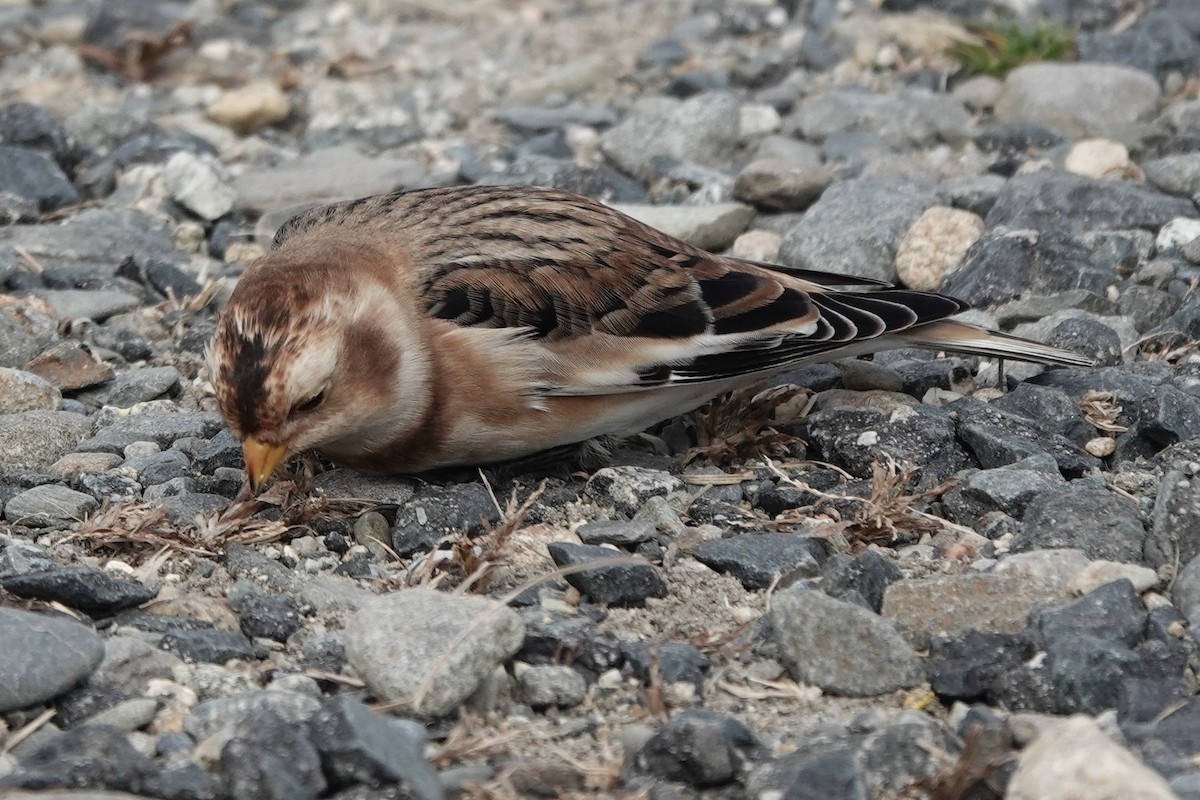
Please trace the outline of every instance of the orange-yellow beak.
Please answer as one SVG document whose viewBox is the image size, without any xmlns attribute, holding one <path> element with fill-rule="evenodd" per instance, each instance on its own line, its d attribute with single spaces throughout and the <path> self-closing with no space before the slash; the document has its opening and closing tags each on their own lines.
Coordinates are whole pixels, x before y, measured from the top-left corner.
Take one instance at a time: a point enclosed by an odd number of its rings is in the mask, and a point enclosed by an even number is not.
<svg viewBox="0 0 1200 800">
<path fill-rule="evenodd" d="M 250 485 L 253 492 L 259 492 L 271 476 L 278 465 L 287 454 L 287 448 L 283 445 L 265 444 L 249 436 L 243 443 L 243 450 L 245 463 Z"/>
</svg>

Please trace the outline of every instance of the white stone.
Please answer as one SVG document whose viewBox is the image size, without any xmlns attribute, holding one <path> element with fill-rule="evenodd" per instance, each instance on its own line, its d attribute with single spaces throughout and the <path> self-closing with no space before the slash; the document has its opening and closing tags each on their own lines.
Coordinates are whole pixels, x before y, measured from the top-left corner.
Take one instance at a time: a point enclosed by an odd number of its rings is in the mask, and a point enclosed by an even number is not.
<svg viewBox="0 0 1200 800">
<path fill-rule="evenodd" d="M 237 198 L 237 192 L 223 166 L 213 158 L 181 151 L 176 153 L 167 161 L 163 173 L 164 184 L 171 198 L 196 215 L 210 221 L 225 215 L 232 209 Z"/>
<path fill-rule="evenodd" d="M 1008 800 L 1148 800 L 1175 800 L 1176 796 L 1162 777 L 1146 766 L 1131 753 L 1108 738 L 1092 720 L 1082 716 L 1076 716 L 1046 729 L 1023 751 L 1006 793 Z"/>
<path fill-rule="evenodd" d="M 1159 252 L 1175 249 L 1187 244 L 1200 236 L 1200 219 L 1178 217 L 1170 221 L 1161 228 L 1156 239 L 1156 247 Z"/>
<path fill-rule="evenodd" d="M 1126 145 L 1108 139 L 1094 138 L 1080 141 L 1073 145 L 1065 158 L 1064 167 L 1067 172 L 1098 179 L 1127 177 L 1133 168 Z"/>
<path fill-rule="evenodd" d="M 935 206 L 924 211 L 906 233 L 898 248 L 895 261 L 898 278 L 907 287 L 923 291 L 935 291 L 949 274 L 960 265 L 969 248 L 980 238 L 984 229 L 983 220 L 977 215 L 968 211 L 944 206 Z"/>
</svg>

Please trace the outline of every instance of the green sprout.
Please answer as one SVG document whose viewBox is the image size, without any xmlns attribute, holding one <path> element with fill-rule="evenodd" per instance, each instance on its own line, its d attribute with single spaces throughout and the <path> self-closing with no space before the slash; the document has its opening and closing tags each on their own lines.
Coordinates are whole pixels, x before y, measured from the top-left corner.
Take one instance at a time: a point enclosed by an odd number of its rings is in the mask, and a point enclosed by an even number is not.
<svg viewBox="0 0 1200 800">
<path fill-rule="evenodd" d="M 1026 29 L 1015 23 L 997 24 L 998 25 L 973 26 L 971 30 L 977 40 L 957 42 L 948 49 L 948 54 L 960 63 L 965 74 L 970 75 L 982 74 L 1003 77 L 1014 68 L 1031 62 L 1071 60 L 1075 54 L 1075 41 L 1073 35 L 1063 27 L 1049 23 L 1038 23 Z"/>
</svg>

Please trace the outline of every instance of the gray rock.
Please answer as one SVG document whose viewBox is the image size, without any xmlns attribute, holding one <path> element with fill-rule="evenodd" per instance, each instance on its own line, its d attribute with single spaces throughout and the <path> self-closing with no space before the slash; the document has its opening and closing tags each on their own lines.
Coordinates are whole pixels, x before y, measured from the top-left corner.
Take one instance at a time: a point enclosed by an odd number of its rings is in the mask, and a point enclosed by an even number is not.
<svg viewBox="0 0 1200 800">
<path fill-rule="evenodd" d="M 78 200 L 78 194 L 66 176 L 54 161 L 42 153 L 18 147 L 0 145 L 0 191 L 32 201 L 43 211 L 49 211 L 74 203 Z"/>
<path fill-rule="evenodd" d="M 588 480 L 585 491 L 598 505 L 612 508 L 623 515 L 632 516 L 651 497 L 669 495 L 676 492 L 685 492 L 686 488 L 682 481 L 666 472 L 635 466 L 604 467 L 594 473 Z"/>
<path fill-rule="evenodd" d="M 687 709 L 660 726 L 635 755 L 634 764 L 637 771 L 665 781 L 683 783 L 700 788 L 721 786 L 732 782 L 754 761 L 764 758 L 767 752 L 750 729 L 734 717 L 706 709 Z"/>
<path fill-rule="evenodd" d="M 774 594 L 770 616 L 771 630 L 785 666 L 797 682 L 813 684 L 830 693 L 849 696 L 873 696 L 916 685 L 924 681 L 924 671 L 919 658 L 892 623 L 857 605 L 832 598 L 821 592 L 794 589 Z"/>
<path fill-rule="evenodd" d="M 21 368 L 47 346 L 57 338 L 57 320 L 52 316 L 30 307 L 30 304 L 20 304 L 0 308 L 0 367 Z M 4 264 L 3 252 L 0 252 L 0 277 L 4 276 L 7 270 Z M 0 225 L 0 238 L 6 229 Z"/>
<path fill-rule="evenodd" d="M 957 634 L 971 629 L 1001 633 L 1015 633 L 1025 628 L 1030 611 L 1038 605 L 1067 599 L 1069 595 L 1065 582 L 1037 577 L 991 574 L 967 574 L 954 576 L 936 576 L 896 581 L 886 588 L 881 615 L 896 622 L 909 640 L 918 648 L 926 648 L 932 634 Z"/>
<path fill-rule="evenodd" d="M 522 700 L 535 709 L 551 707 L 567 707 L 576 705 L 584 699 L 587 691 L 587 684 L 583 677 L 577 670 L 565 665 L 538 665 L 516 669 L 516 677 Z"/>
<path fill-rule="evenodd" d="M 228 498 L 220 495 L 200 492 L 184 491 L 164 498 L 160 501 L 167 511 L 168 518 L 175 524 L 184 526 L 194 524 L 198 515 L 208 515 L 217 513 L 228 506 L 230 502 Z"/>
<path fill-rule="evenodd" d="M 57 409 L 62 401 L 62 393 L 42 377 L 32 373 L 0 366 L 0 415 L 40 410 L 52 411 Z"/>
<path fill-rule="evenodd" d="M 175 440 L 190 437 L 205 439 L 212 438 L 225 424 L 217 412 L 180 413 L 149 411 L 118 418 L 112 424 L 102 428 L 92 438 L 80 443 L 78 450 L 85 452 L 102 452 L 123 453 L 125 447 L 132 443 L 140 441 L 154 441 L 162 448 L 167 448 Z"/>
<path fill-rule="evenodd" d="M 1142 14 L 1129 26 L 1118 26 L 1119 30 L 1089 30 L 1078 37 L 1077 45 L 1081 61 L 1119 64 L 1143 71 L 1164 80 L 1172 74 L 1190 75 L 1200 70 L 1200 45 L 1195 38 L 1200 25 L 1197 21 L 1195 6 L 1184 2 L 1176 2 L 1173 7 L 1152 7 Z"/>
<path fill-rule="evenodd" d="M 83 402 L 100 406 L 112 406 L 120 408 L 128 408 L 138 403 L 155 399 L 163 395 L 173 395 L 179 393 L 182 376 L 174 366 L 163 367 L 147 367 L 124 373 L 96 388 L 79 394 L 76 398 Z"/>
<path fill-rule="evenodd" d="M 178 450 L 171 449 L 152 453 L 144 456 L 127 458 L 122 467 L 130 472 L 133 478 L 148 486 L 160 484 L 175 478 L 183 477 L 189 472 L 190 462 L 186 454 Z"/>
<path fill-rule="evenodd" d="M 156 256 L 170 260 L 179 257 L 171 238 L 171 226 L 163 221 L 135 211 L 123 209 L 97 208 L 84 210 L 59 224 L 16 225 L 0 229 L 0 255 L 19 247 L 47 267 L 58 264 L 85 263 L 114 274 L 121 263 L 132 256 L 144 261 Z"/>
<path fill-rule="evenodd" d="M 585 523 L 574 531 L 582 543 L 596 545 L 601 544 L 634 545 L 653 539 L 656 532 L 656 526 L 648 521 L 636 520 L 631 521 L 617 520 L 602 520 Z"/>
<path fill-rule="evenodd" d="M 664 155 L 720 169 L 726 165 L 739 141 L 739 124 L 740 102 L 735 94 L 722 92 L 701 94 L 681 102 L 659 97 L 646 99 L 635 105 L 623 122 L 600 135 L 601 150 L 618 168 L 631 175 L 640 176 L 652 171 L 651 159 Z"/>
<path fill-rule="evenodd" d="M 666 597 L 668 591 L 667 586 L 658 569 L 650 563 L 611 564 L 577 571 L 564 576 L 566 581 L 588 597 L 594 602 L 612 606 L 642 605 L 648 597 Z M 548 551 L 558 567 L 583 565 L 589 562 L 623 558 L 623 554 L 619 551 L 606 547 L 559 542 L 547 544 Z"/>
<path fill-rule="evenodd" d="M 1098 180 L 1056 171 L 1042 171 L 1011 178 L 984 221 L 989 228 L 1003 226 L 1012 229 L 1032 229 L 1045 232 L 1080 234 L 1098 229 L 1143 229 L 1155 232 L 1176 217 L 1195 218 L 1199 214 L 1190 200 L 1165 195 L 1140 183 Z"/>
<path fill-rule="evenodd" d="M 8 501 L 4 508 L 4 517 L 8 522 L 29 527 L 65 527 L 80 521 L 100 507 L 92 496 L 59 485 L 45 484 L 22 492 Z"/>
<path fill-rule="evenodd" d="M 321 754 L 323 767 L 336 785 L 364 784 L 375 785 L 401 784 L 419 800 L 441 800 L 446 793 L 436 771 L 424 760 L 425 730 L 421 724 L 372 711 L 360 701 L 345 694 L 327 700 L 309 725 L 309 736 Z"/>
<path fill-rule="evenodd" d="M 255 690 L 204 701 L 196 705 L 184 719 L 184 730 L 198 741 L 206 738 L 224 729 L 228 729 L 266 712 L 272 713 L 290 723 L 299 725 L 308 723 L 321 709 L 321 701 L 309 695 L 287 690 Z"/>
<path fill-rule="evenodd" d="M 994 511 L 1001 511 L 1017 519 L 1022 517 L 1027 506 L 1037 495 L 1056 487 L 1065 485 L 1065 481 L 1056 469 L 1051 473 L 1039 470 L 1006 467 L 975 472 L 943 497 L 947 511 L 958 521 L 972 523 L 985 514 Z"/>
<path fill-rule="evenodd" d="M 62 694 L 92 674 L 103 658 L 104 648 L 99 636 L 90 628 L 64 615 L 35 613 L 11 608 L 0 608 L 0 638 L 6 645 L 0 649 L 0 712 L 5 713 L 44 702 Z"/>
<path fill-rule="evenodd" d="M 323 491 L 331 499 L 355 499 L 372 500 L 385 503 L 405 504 L 414 494 L 415 483 L 412 479 L 397 477 L 370 475 L 347 469 L 334 469 L 318 475 L 314 482 L 314 487 Z M 237 461 L 235 465 L 240 466 L 240 445 L 236 447 Z"/>
<path fill-rule="evenodd" d="M 165 188 L 172 199 L 202 219 L 212 221 L 227 214 L 233 207 L 238 197 L 238 192 L 231 184 L 229 176 L 221 163 L 216 158 L 200 156 L 184 151 L 178 151 L 165 164 L 162 175 Z"/>
<path fill-rule="evenodd" d="M 1073 139 L 1100 137 L 1135 145 L 1140 140 L 1144 124 L 1156 112 L 1161 93 L 1157 81 L 1145 72 L 1120 66 L 1080 63 L 1075 64 L 1041 63 L 1017 67 L 1006 76 L 1004 88 L 994 107 L 996 119 L 1032 122 Z"/>
<path fill-rule="evenodd" d="M 81 565 L 77 566 L 54 567 L 47 570 L 0 577 L 0 586 L 13 595 L 59 603 L 95 616 L 107 615 L 153 600 L 158 591 L 139 582 L 120 579 L 98 569 Z"/>
<path fill-rule="evenodd" d="M 238 800 L 264 797 L 281 798 L 286 797 L 298 800 L 317 800 L 327 787 L 319 753 L 309 738 L 306 728 L 265 709 L 254 716 L 245 718 L 235 725 L 231 736 L 221 749 L 219 764 L 220 776 L 231 797 Z"/>
<path fill-rule="evenodd" d="M 1196 153 L 1179 154 L 1146 161 L 1140 165 L 1148 181 L 1161 190 L 1177 196 L 1191 198 L 1200 192 L 1200 154 Z"/>
<path fill-rule="evenodd" d="M 90 686 L 101 688 L 116 688 L 129 695 L 140 695 L 146 692 L 148 682 L 152 680 L 174 680 L 178 670 L 184 666 L 181 660 L 143 640 L 132 636 L 116 635 L 105 639 L 103 659 L 88 680 Z"/>
<path fill-rule="evenodd" d="M 292 215 L 316 205 L 405 188 L 412 188 L 425 177 L 425 168 L 415 160 L 390 157 L 368 157 L 349 144 L 318 149 L 297 160 L 273 168 L 248 170 L 235 178 L 234 185 L 238 194 L 237 207 L 243 211 L 290 210 L 290 214 L 281 218 L 277 217 L 276 227 Z M 274 227 L 263 232 L 268 242 L 274 234 Z"/>
<path fill-rule="evenodd" d="M 966 141 L 970 135 L 971 117 L 960 100 L 945 94 L 936 94 L 924 89 L 905 88 L 888 94 L 879 94 L 855 89 L 837 89 L 822 93 L 803 102 L 785 121 L 785 129 L 811 141 L 821 141 L 835 134 L 856 131 L 868 131 L 876 134 L 895 148 L 922 147 L 941 141 L 958 144 Z"/>
<path fill-rule="evenodd" d="M 511 106 L 496 113 L 496 119 L 514 130 L 524 132 L 543 132 L 559 129 L 571 125 L 578 125 L 597 128 L 610 127 L 618 122 L 616 113 L 608 106 L 570 104 L 558 107 L 532 106 Z"/>
<path fill-rule="evenodd" d="M 896 280 L 894 257 L 901 240 L 920 215 L 937 201 L 937 194 L 932 185 L 894 176 L 879 175 L 833 184 L 784 237 L 780 252 L 781 262 L 788 265 L 890 281 Z"/>
<path fill-rule="evenodd" d="M 1011 548 L 1014 553 L 1049 548 L 1078 548 L 1090 558 L 1137 564 L 1143 562 L 1143 548 L 1147 536 L 1134 504 L 1100 487 L 1074 484 L 1048 491 L 1036 497 L 1028 506 L 1021 532 L 1014 540 Z"/>
<path fill-rule="evenodd" d="M 1200 554 L 1200 478 L 1183 469 L 1171 468 L 1164 474 L 1156 496 L 1151 517 L 1151 530 L 1146 545 L 1147 562 L 1156 567 L 1165 564 L 1191 565 Z M 1194 568 L 1200 571 L 1200 564 Z"/>
<path fill-rule="evenodd" d="M 817 576 L 827 552 L 824 541 L 792 534 L 760 533 L 748 533 L 702 542 L 694 551 L 695 558 L 716 571 L 733 575 L 749 590 L 764 589 L 781 577 L 792 580 Z"/>
<path fill-rule="evenodd" d="M 49 304 L 56 316 L 69 319 L 88 319 L 100 322 L 114 315 L 135 309 L 141 304 L 138 298 L 124 291 L 109 289 L 86 290 L 82 289 L 42 289 L 34 292 Z"/>
<path fill-rule="evenodd" d="M 472 693 L 492 671 L 519 650 L 524 636 L 524 623 L 513 610 L 481 597 L 455 596 L 428 590 L 410 589 L 379 597 L 359 609 L 345 626 L 346 658 L 377 698 L 406 704 L 412 712 L 427 716 L 442 716 L 450 713 Z M 415 696 L 427 685 L 423 698 Z"/>
<path fill-rule="evenodd" d="M 718 203 L 713 205 L 687 206 L 647 205 L 641 204 L 620 204 L 613 206 L 618 210 L 638 220 L 696 247 L 712 251 L 725 250 L 747 228 L 754 217 L 753 207 L 738 203 Z"/>
<path fill-rule="evenodd" d="M 738 199 L 762 209 L 777 211 L 803 211 L 813 204 L 835 180 L 835 173 L 831 167 L 821 164 L 810 164 L 775 158 L 760 158 L 751 162 L 738 173 L 734 186 L 734 193 Z"/>
</svg>

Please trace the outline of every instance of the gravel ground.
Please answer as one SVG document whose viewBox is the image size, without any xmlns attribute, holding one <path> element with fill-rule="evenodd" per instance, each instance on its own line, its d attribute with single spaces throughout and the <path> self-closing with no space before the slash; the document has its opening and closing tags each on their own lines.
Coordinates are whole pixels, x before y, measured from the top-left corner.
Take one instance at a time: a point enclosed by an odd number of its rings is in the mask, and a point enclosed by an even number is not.
<svg viewBox="0 0 1200 800">
<path fill-rule="evenodd" d="M 0 7 L 0 796 L 184 800 L 580 797 L 777 799 L 1200 798 L 1200 712 L 1192 622 L 1200 622 L 1200 13 L 1196 0 L 928 0 L 559 0 L 434 2 L 270 0 L 7 0 Z M 220 308 L 240 274 L 292 214 L 315 204 L 397 189 L 460 183 L 547 184 L 592 195 L 692 243 L 741 256 L 881 278 L 970 300 L 974 319 L 1095 357 L 1095 369 L 1051 369 L 905 351 L 803 368 L 611 447 L 598 464 L 381 478 L 300 457 L 256 500 L 245 495 L 240 448 L 217 415 L 203 354 Z M 966 75 L 946 53 L 978 24 L 1016 11 L 1078 30 L 1077 62 L 1022 65 L 1002 78 Z"/>
</svg>

